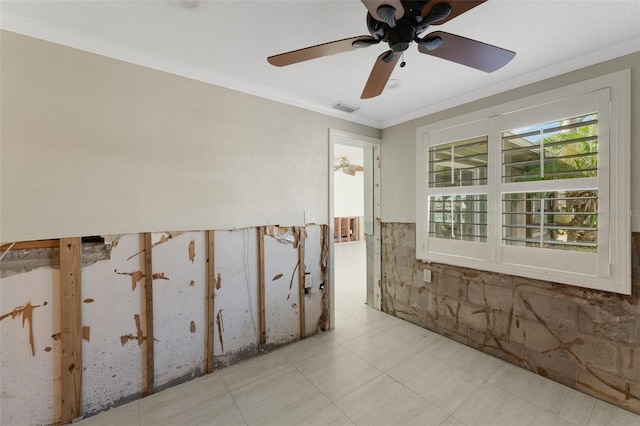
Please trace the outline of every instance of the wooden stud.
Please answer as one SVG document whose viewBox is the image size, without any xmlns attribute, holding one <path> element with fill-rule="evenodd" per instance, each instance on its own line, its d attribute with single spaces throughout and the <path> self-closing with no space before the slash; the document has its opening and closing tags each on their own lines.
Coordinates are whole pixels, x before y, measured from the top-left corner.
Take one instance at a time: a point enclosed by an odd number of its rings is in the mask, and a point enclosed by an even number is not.
<svg viewBox="0 0 640 426">
<path fill-rule="evenodd" d="M 61 342 L 62 354 L 61 358 L 62 366 L 61 384 L 62 406 L 62 412 L 61 423 L 66 424 L 82 416 L 82 340 L 83 334 L 82 330 L 81 281 L 82 247 L 81 238 L 63 238 L 59 240 L 60 254 L 61 306 Z"/>
<path fill-rule="evenodd" d="M 152 246 L 151 233 L 143 233 L 144 242 L 145 282 L 145 291 L 144 308 L 145 312 L 146 350 L 146 373 L 145 388 L 144 392 L 146 396 L 150 395 L 154 393 L 154 377 L 155 373 L 154 360 L 154 326 L 153 303 L 153 280 L 152 257 Z"/>
<path fill-rule="evenodd" d="M 266 319 L 265 296 L 265 275 L 264 252 L 264 247 L 265 227 L 258 227 L 258 288 L 259 330 L 259 347 L 262 348 L 266 343 Z"/>
<path fill-rule="evenodd" d="M 298 265 L 299 289 L 299 311 L 300 333 L 300 339 L 304 339 L 306 336 L 306 325 L 305 302 L 305 286 L 306 282 L 305 275 L 306 270 L 305 263 L 305 251 L 306 229 L 302 226 L 298 231 L 299 235 L 298 242 L 298 255 L 299 261 Z"/>
<path fill-rule="evenodd" d="M 209 230 L 206 234 L 207 256 L 207 273 L 206 296 L 206 346 L 207 350 L 206 365 L 206 373 L 212 373 L 214 369 L 214 340 L 215 318 L 215 289 L 216 285 L 215 268 L 215 231 Z"/>
</svg>

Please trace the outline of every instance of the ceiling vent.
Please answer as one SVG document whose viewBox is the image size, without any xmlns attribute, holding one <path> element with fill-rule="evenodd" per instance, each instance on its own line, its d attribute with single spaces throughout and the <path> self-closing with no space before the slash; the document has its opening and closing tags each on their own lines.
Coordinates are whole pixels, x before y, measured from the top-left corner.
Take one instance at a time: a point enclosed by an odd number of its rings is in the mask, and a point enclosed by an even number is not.
<svg viewBox="0 0 640 426">
<path fill-rule="evenodd" d="M 360 107 L 347 103 L 343 101 L 340 101 L 332 105 L 333 108 L 344 112 L 351 113 L 360 109 Z"/>
</svg>

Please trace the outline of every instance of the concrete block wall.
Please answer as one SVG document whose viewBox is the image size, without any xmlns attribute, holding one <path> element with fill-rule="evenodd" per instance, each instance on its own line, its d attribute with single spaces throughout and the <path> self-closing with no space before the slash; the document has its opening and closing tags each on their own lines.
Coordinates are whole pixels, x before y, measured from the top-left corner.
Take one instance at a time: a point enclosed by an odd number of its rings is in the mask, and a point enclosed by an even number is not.
<svg viewBox="0 0 640 426">
<path fill-rule="evenodd" d="M 396 316 L 588 394 L 640 414 L 640 306 L 637 299 L 640 294 L 640 233 L 631 234 L 630 242 L 633 246 L 633 290 L 631 296 L 627 296 L 548 282 L 440 264 L 428 264 L 415 260 L 415 225 L 408 223 L 384 223 L 382 235 L 382 310 Z M 423 269 L 432 270 L 432 279 L 429 284 L 423 280 Z"/>
<path fill-rule="evenodd" d="M 207 264 L 206 231 L 164 232 L 152 234 L 152 271 L 145 271 L 143 234 L 131 234 L 105 237 L 105 245 L 83 245 L 83 264 L 81 273 L 82 325 L 82 413 L 89 416 L 141 397 L 145 388 L 146 333 L 145 328 L 145 274 L 151 273 L 153 278 L 154 383 L 156 392 L 206 373 L 207 347 L 207 316 L 206 312 Z M 325 279 L 326 267 L 326 226 L 308 225 L 306 229 L 269 227 L 264 239 L 266 345 L 260 345 L 259 325 L 258 228 L 214 231 L 215 303 L 213 334 L 215 367 L 220 368 L 257 354 L 266 349 L 300 339 L 299 275 L 297 269 L 303 267 L 314 284 L 304 294 L 306 337 L 326 327 L 328 284 Z M 61 361 L 60 274 L 58 248 L 10 250 L 0 263 L 0 424 L 41 425 L 61 423 L 63 397 L 60 377 L 64 373 Z M 277 237 L 281 230 L 291 230 L 301 241 Z M 298 265 L 298 242 L 305 245 L 304 265 Z"/>
</svg>

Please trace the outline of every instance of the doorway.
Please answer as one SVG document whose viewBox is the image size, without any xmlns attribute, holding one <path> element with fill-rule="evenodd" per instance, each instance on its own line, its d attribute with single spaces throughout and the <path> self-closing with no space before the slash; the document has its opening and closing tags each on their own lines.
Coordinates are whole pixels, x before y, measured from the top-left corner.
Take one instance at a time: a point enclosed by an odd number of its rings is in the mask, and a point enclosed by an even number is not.
<svg viewBox="0 0 640 426">
<path fill-rule="evenodd" d="M 379 146 L 381 140 L 331 129 L 329 141 L 330 166 L 329 177 L 330 266 L 332 287 L 331 298 L 331 324 L 335 326 L 335 316 L 366 304 L 380 310 L 380 224 L 375 218 L 379 217 Z"/>
</svg>

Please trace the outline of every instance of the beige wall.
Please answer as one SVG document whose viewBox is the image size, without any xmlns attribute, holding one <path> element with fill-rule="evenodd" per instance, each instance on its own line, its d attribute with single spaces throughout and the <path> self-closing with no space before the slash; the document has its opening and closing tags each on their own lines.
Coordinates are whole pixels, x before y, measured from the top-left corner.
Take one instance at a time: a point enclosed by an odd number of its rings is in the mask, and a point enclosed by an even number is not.
<svg viewBox="0 0 640 426">
<path fill-rule="evenodd" d="M 383 144 L 381 149 L 382 167 L 381 215 L 383 222 L 415 223 L 415 180 L 416 129 L 421 126 L 522 98 L 628 68 L 632 69 L 632 115 L 631 119 L 632 157 L 632 212 L 637 213 L 632 219 L 632 230 L 640 232 L 640 184 L 634 184 L 640 181 L 640 119 L 638 115 L 640 111 L 640 53 L 635 53 L 523 87 L 404 123 L 384 129 L 382 133 Z"/>
<path fill-rule="evenodd" d="M 275 102 L 9 32 L 1 31 L 1 50 L 0 242 L 71 236 L 170 230 L 217 229 L 272 224 L 297 225 L 302 223 L 304 210 L 316 210 L 318 223 L 327 223 L 328 199 L 328 129 L 333 128 L 373 137 L 380 137 L 380 130 Z"/>
</svg>

